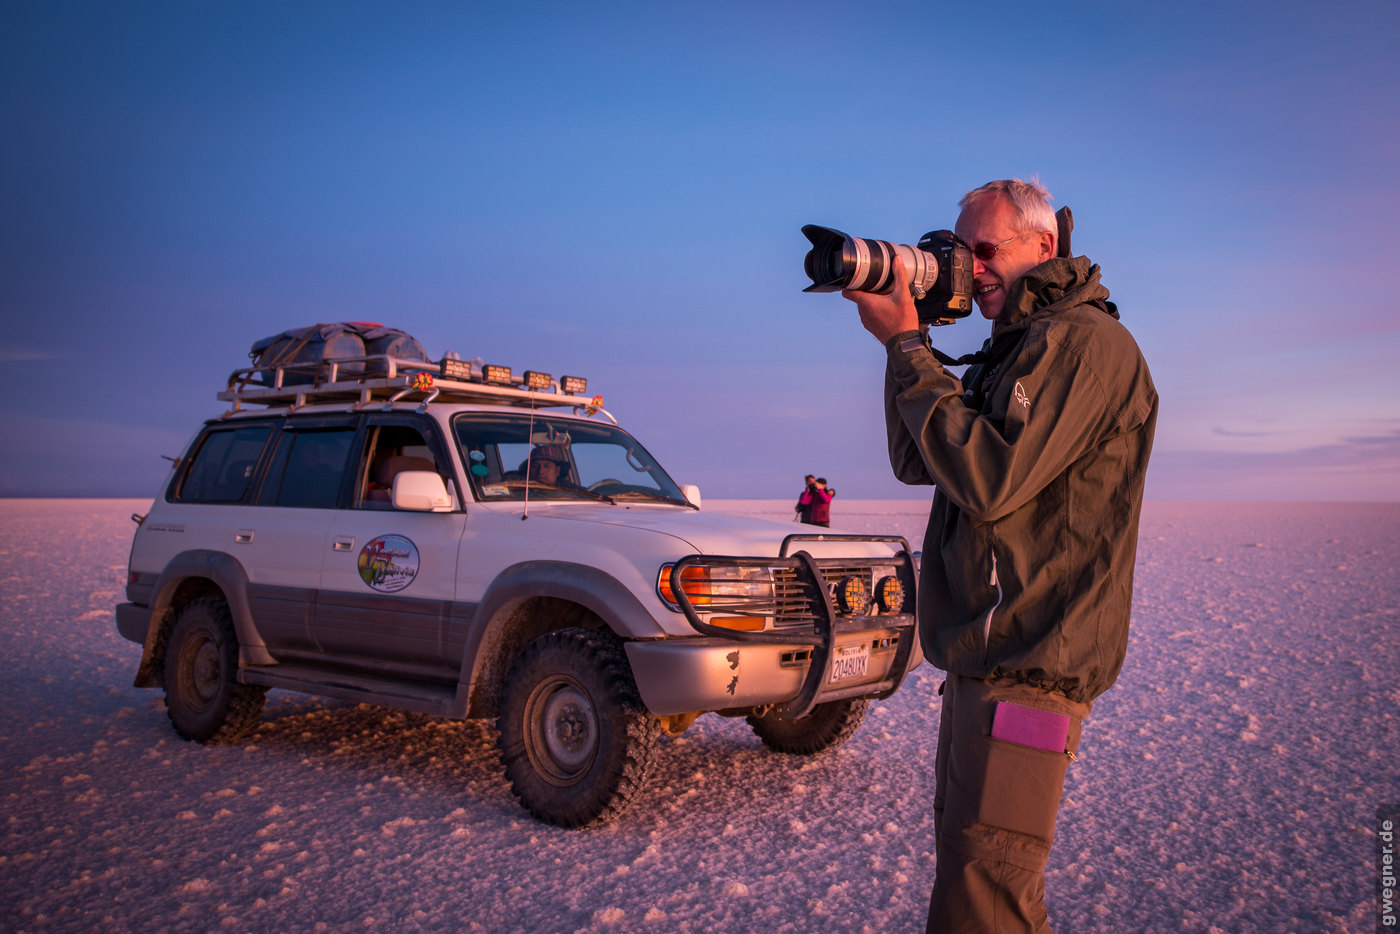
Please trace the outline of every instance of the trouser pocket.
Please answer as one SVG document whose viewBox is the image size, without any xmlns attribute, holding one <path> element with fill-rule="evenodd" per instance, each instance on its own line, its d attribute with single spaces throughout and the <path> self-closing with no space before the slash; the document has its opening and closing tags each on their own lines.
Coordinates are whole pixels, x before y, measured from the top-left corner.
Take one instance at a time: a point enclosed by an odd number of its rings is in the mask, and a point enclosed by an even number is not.
<svg viewBox="0 0 1400 934">
<path fill-rule="evenodd" d="M 977 821 L 982 824 L 1038 838 L 1048 847 L 1053 840 L 1056 817 L 1070 757 L 1064 752 L 1052 752 L 988 737 L 981 795 L 978 804 Z"/>
</svg>

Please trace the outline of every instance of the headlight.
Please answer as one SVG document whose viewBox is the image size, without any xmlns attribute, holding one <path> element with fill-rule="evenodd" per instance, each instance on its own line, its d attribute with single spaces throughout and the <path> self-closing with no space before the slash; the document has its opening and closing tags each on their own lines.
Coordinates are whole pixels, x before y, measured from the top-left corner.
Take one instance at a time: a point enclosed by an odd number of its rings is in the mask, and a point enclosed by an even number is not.
<svg viewBox="0 0 1400 934">
<path fill-rule="evenodd" d="M 679 587 L 693 606 L 712 612 L 747 612 L 763 615 L 771 615 L 774 596 L 771 572 L 765 567 L 744 567 L 729 565 L 691 565 L 684 569 L 679 578 Z M 661 568 L 658 578 L 658 594 L 669 604 L 678 605 L 675 593 L 674 565 L 668 564 Z"/>
</svg>

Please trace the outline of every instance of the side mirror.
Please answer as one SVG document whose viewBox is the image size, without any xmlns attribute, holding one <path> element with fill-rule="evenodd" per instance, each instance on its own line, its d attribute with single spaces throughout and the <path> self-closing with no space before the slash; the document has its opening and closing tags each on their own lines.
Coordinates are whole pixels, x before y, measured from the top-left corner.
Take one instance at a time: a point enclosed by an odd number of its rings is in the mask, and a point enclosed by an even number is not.
<svg viewBox="0 0 1400 934">
<path fill-rule="evenodd" d="M 702 503 L 700 490 L 698 486 L 694 484 L 683 484 L 680 488 L 682 493 L 689 502 L 698 509 L 701 508 Z"/>
<path fill-rule="evenodd" d="M 393 506 L 397 509 L 415 511 L 450 512 L 453 507 L 453 500 L 448 492 L 441 476 L 434 471 L 405 471 L 398 474 L 394 479 L 391 497 Z"/>
</svg>

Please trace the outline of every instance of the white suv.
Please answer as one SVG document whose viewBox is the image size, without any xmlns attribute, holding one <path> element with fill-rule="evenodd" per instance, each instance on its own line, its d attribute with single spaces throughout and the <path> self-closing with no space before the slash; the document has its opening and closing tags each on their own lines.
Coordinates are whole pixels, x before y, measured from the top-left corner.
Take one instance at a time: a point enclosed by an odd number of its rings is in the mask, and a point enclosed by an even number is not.
<svg viewBox="0 0 1400 934">
<path fill-rule="evenodd" d="M 316 381 L 293 385 L 281 368 L 237 370 L 220 398 L 232 406 L 197 432 L 133 537 L 126 602 L 117 607 L 118 631 L 144 648 L 135 684 L 164 690 L 170 719 L 181 737 L 205 743 L 234 740 L 253 729 L 269 687 L 459 718 L 496 718 L 503 763 L 516 796 L 540 820 L 572 828 L 615 818 L 643 786 L 660 733 L 680 734 L 703 712 L 746 717 L 765 745 L 787 753 L 812 754 L 841 744 L 861 722 L 870 698 L 889 696 L 920 659 L 914 627 L 914 560 L 899 537 L 832 535 L 824 530 L 701 511 L 698 490 L 680 487 L 576 379 L 448 361 L 432 365 L 379 356 L 346 380 L 334 361 L 320 366 Z"/>
</svg>

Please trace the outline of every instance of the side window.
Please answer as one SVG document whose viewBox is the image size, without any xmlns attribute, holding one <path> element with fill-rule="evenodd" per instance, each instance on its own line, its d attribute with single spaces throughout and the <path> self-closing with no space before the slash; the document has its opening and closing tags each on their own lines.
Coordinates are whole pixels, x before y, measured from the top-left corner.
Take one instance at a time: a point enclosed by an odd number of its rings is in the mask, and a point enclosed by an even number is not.
<svg viewBox="0 0 1400 934">
<path fill-rule="evenodd" d="M 354 435 L 353 427 L 327 430 L 284 431 L 262 500 L 276 506 L 311 508 L 334 508 L 338 503 L 340 491 Z"/>
<path fill-rule="evenodd" d="M 418 428 L 401 424 L 370 425 L 367 440 L 367 455 L 363 460 L 356 481 L 355 507 L 359 508 L 382 509 L 392 508 L 391 499 L 394 478 L 403 471 L 420 470 L 442 472 L 428 440 Z"/>
<path fill-rule="evenodd" d="M 269 425 L 251 425 L 234 428 L 210 430 L 195 452 L 174 496 L 175 501 L 190 503 L 237 503 L 243 500 L 250 486 L 257 463 L 266 445 L 271 429 Z"/>
</svg>

